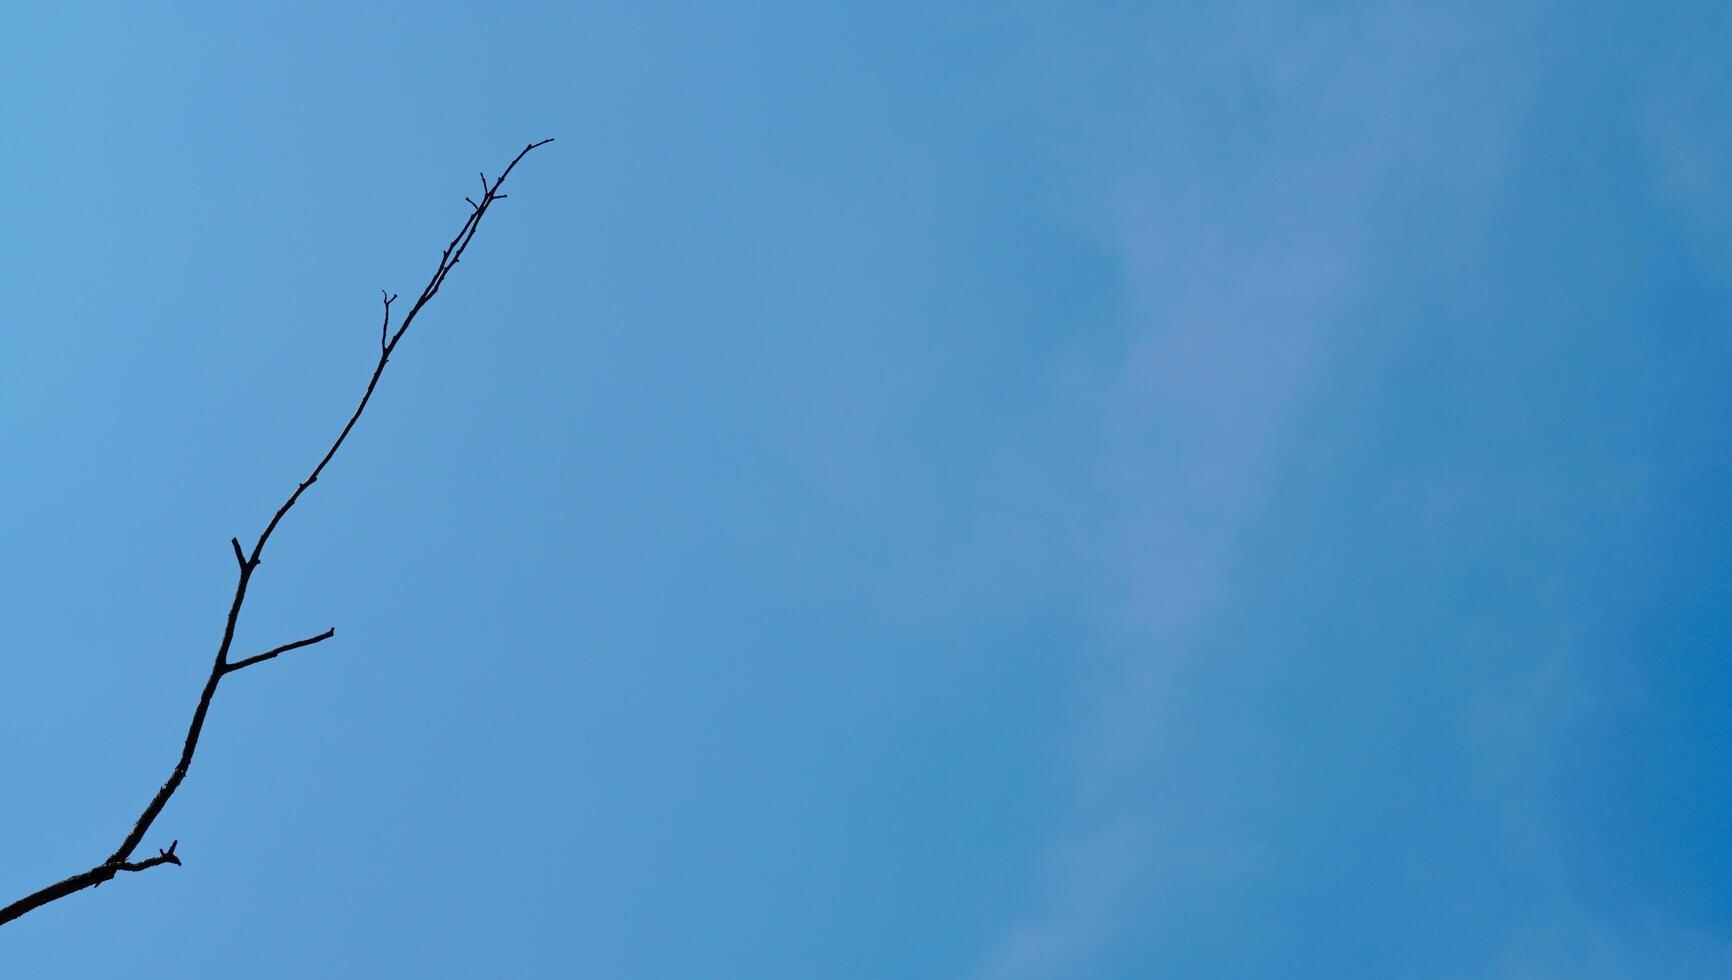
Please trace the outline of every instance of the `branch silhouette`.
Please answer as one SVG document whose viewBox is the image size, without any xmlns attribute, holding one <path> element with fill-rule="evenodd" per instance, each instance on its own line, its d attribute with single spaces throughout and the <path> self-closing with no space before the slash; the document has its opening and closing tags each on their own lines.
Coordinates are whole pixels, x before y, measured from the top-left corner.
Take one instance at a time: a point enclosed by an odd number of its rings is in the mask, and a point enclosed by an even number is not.
<svg viewBox="0 0 1732 980">
<path fill-rule="evenodd" d="M 237 660 L 229 660 L 237 624 L 267 543 L 287 515 L 317 480 L 348 437 L 368 405 L 393 353 L 420 311 L 435 296 L 472 241 L 483 218 L 494 203 L 507 197 L 499 191 L 513 170 L 531 151 L 552 141 L 548 139 L 528 144 L 490 184 L 483 173 L 481 200 L 465 199 L 473 210 L 441 255 L 439 266 L 393 333 L 391 329 L 391 308 L 397 294 L 384 294 L 379 358 L 356 408 L 330 447 L 271 517 L 248 553 L 237 538 L 230 538 L 239 573 L 219 646 L 195 708 L 177 764 L 112 854 L 95 866 L 43 888 L 0 909 L 0 926 L 50 902 L 111 880 L 120 872 L 139 872 L 164 864 L 182 864 L 176 853 L 177 839 L 155 856 L 133 861 L 134 853 L 189 771 L 212 701 L 223 678 L 235 672 L 334 637 L 334 629 Z"/>
</svg>

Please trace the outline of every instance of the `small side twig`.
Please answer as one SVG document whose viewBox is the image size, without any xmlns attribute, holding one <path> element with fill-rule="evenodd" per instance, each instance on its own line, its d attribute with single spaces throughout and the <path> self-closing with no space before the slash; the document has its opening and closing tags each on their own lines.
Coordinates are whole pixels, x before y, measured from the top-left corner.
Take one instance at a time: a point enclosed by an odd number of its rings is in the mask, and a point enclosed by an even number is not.
<svg viewBox="0 0 1732 980">
<path fill-rule="evenodd" d="M 127 861 L 115 865 L 116 869 L 131 872 L 138 872 L 165 863 L 173 864 L 179 867 L 182 863 L 175 853 L 179 840 L 174 840 L 165 851 L 160 848 L 157 856 L 136 862 Z"/>
<path fill-rule="evenodd" d="M 384 310 L 381 328 L 380 347 L 382 352 L 385 348 L 386 338 L 390 323 L 390 316 L 391 304 L 397 299 L 397 294 L 381 290 Z"/>
<path fill-rule="evenodd" d="M 159 849 L 158 856 L 135 862 L 125 861 L 100 866 L 85 874 L 107 871 L 106 875 L 95 880 L 90 887 L 97 887 L 120 871 L 137 872 L 166 863 L 171 863 L 177 866 L 183 864 L 175 853 L 179 840 L 174 840 L 166 850 Z"/>
<path fill-rule="evenodd" d="M 221 672 L 225 674 L 234 672 L 264 661 L 272 659 L 283 653 L 322 642 L 334 637 L 334 627 L 320 634 L 300 640 L 281 645 L 268 651 L 237 661 L 223 665 Z"/>
</svg>

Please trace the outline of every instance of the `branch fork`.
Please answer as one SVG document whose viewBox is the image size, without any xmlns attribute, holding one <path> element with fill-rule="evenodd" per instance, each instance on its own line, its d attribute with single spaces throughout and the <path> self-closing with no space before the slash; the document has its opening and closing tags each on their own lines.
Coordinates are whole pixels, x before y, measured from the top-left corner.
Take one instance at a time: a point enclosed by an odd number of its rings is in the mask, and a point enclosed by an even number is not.
<svg viewBox="0 0 1732 980">
<path fill-rule="evenodd" d="M 225 662 L 219 667 L 222 674 L 231 673 L 264 661 L 272 659 L 283 653 L 322 642 L 334 637 L 334 627 L 322 633 L 300 640 L 291 642 L 235 662 Z"/>
</svg>

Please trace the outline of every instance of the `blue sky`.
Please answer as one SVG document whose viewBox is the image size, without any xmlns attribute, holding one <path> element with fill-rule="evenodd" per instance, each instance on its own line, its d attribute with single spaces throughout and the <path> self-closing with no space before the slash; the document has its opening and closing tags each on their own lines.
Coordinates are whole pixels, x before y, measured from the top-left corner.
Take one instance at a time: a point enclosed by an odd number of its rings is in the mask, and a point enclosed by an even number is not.
<svg viewBox="0 0 1732 980">
<path fill-rule="evenodd" d="M 407 341 L 355 437 L 272 543 L 238 641 L 248 652 L 335 626 L 336 638 L 225 682 L 191 776 L 145 841 L 186 859 L 53 904 L 4 929 L 4 976 L 528 976 L 613 978 L 1720 977 L 1732 974 L 1732 751 L 1732 517 L 1728 517 L 1732 287 L 1732 18 L 1712 4 L 499 4 L 26 5 L 0 41 L 0 167 L 10 192 L 0 251 L 0 586 L 7 654 L 0 663 L 1 889 L 21 895 L 106 856 L 171 766 L 233 586 L 228 536 L 254 533 L 339 427 L 371 364 L 379 289 L 418 290 L 484 171 L 549 135 Z"/>
</svg>

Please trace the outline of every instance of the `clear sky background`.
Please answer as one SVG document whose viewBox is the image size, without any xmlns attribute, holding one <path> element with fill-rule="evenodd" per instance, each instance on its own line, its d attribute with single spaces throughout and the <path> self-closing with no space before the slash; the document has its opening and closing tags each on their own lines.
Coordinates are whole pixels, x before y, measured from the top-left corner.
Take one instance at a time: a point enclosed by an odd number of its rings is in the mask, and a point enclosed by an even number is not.
<svg viewBox="0 0 1732 980">
<path fill-rule="evenodd" d="M 53 904 L 0 931 L 3 977 L 1152 978 L 1717 978 L 1732 975 L 1732 457 L 1732 18 L 1724 4 L 585 3 L 25 4 L 0 34 L 0 787 L 0 888 L 6 901 L 104 858 L 172 766 L 232 589 L 231 534 L 248 539 L 336 433 L 374 360 L 379 288 L 414 294 L 479 184 L 528 141 L 548 136 L 399 354 L 355 436 L 272 543 L 239 636 L 248 652 L 335 626 L 336 640 L 232 677 L 219 694 L 193 773 L 145 841 L 145 854 L 177 837 L 184 860 Z"/>
</svg>

